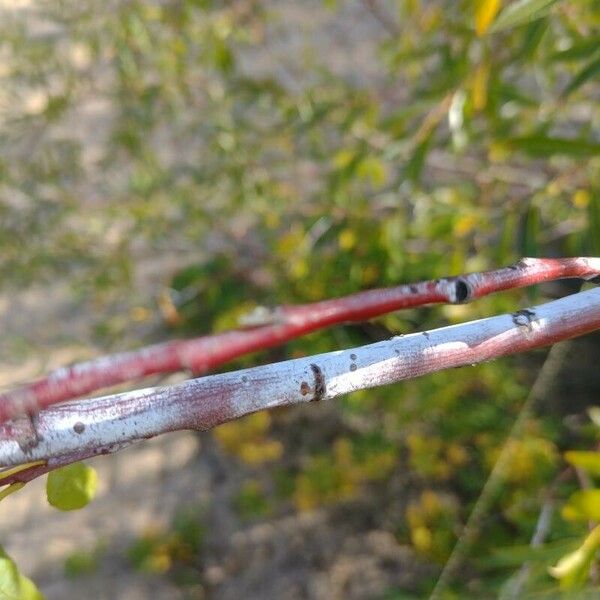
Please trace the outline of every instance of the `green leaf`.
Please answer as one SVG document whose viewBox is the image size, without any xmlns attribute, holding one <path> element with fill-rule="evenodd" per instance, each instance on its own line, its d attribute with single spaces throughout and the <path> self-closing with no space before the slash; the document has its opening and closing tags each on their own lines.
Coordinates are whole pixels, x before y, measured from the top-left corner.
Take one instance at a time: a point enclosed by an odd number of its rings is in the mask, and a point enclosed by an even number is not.
<svg viewBox="0 0 600 600">
<path fill-rule="evenodd" d="M 64 567 L 64 571 L 67 578 L 74 579 L 83 575 L 91 574 L 96 572 L 98 568 L 98 552 L 96 551 L 89 552 L 77 551 L 72 554 L 65 559 Z"/>
<path fill-rule="evenodd" d="M 417 145 L 412 155 L 405 168 L 405 175 L 410 181 L 417 182 L 419 181 L 431 143 L 434 134 L 429 134 L 424 140 Z"/>
<path fill-rule="evenodd" d="M 562 514 L 565 519 L 573 521 L 581 520 L 584 521 L 595 521 L 600 520 L 600 489 L 587 489 L 583 490 L 579 490 L 573 493 L 562 510 Z"/>
<path fill-rule="evenodd" d="M 13 560 L 8 556 L 4 550 L 0 547 L 0 597 L 3 600 L 43 600 L 43 596 L 36 587 L 33 582 L 19 572 L 17 567 Z"/>
<path fill-rule="evenodd" d="M 592 60 L 584 66 L 568 85 L 562 93 L 562 97 L 565 98 L 578 89 L 589 80 L 594 78 L 600 74 L 600 52 L 597 52 Z"/>
<path fill-rule="evenodd" d="M 532 57 L 535 53 L 548 29 L 549 23 L 548 19 L 541 18 L 529 24 L 523 36 L 523 43 L 519 48 L 516 57 L 520 60 L 526 60 Z"/>
<path fill-rule="evenodd" d="M 583 543 L 578 549 L 562 558 L 555 567 L 551 567 L 549 571 L 552 576 L 559 579 L 562 588 L 572 588 L 582 584 L 587 577 L 593 559 L 600 545 L 600 526 L 596 526 L 585 539 Z"/>
<path fill-rule="evenodd" d="M 367 156 L 360 163 L 357 170 L 357 175 L 361 178 L 369 181 L 374 188 L 381 187 L 386 182 L 387 176 L 387 171 L 386 166 L 380 158 L 373 156 Z"/>
<path fill-rule="evenodd" d="M 565 50 L 561 50 L 554 53 L 550 58 L 551 61 L 556 61 L 565 62 L 589 58 L 591 54 L 595 53 L 600 45 L 600 35 L 591 35 L 591 36 L 574 44 Z"/>
<path fill-rule="evenodd" d="M 505 145 L 509 150 L 520 151 L 531 156 L 540 158 L 547 157 L 554 155 L 563 155 L 579 157 L 600 156 L 600 143 L 577 139 L 551 137 L 542 135 L 527 136 L 512 138 L 505 141 Z"/>
<path fill-rule="evenodd" d="M 600 408 L 598 407 L 590 407 L 587 412 L 589 416 L 593 423 L 599 427 L 600 427 Z"/>
<path fill-rule="evenodd" d="M 78 509 L 83 507 L 89 503 L 93 498 L 95 494 L 97 485 L 97 475 L 94 469 L 80 462 L 71 464 L 51 472 L 48 474 L 46 490 L 48 502 L 54 507 L 65 511 Z"/>
<path fill-rule="evenodd" d="M 567 451 L 564 455 L 565 459 L 571 464 L 584 470 L 591 475 L 596 476 L 600 476 L 600 452 L 586 451 Z"/>
<path fill-rule="evenodd" d="M 507 6 L 501 13 L 491 27 L 490 31 L 495 32 L 502 30 L 519 26 L 531 22 L 546 15 L 551 7 L 558 0 L 519 0 Z"/>
<path fill-rule="evenodd" d="M 493 548 L 489 555 L 477 558 L 476 562 L 486 567 L 503 568 L 517 568 L 521 566 L 526 562 L 535 563 L 545 563 L 558 561 L 560 557 L 573 550 L 577 545 L 577 541 L 572 538 L 558 540 L 534 547 L 529 544 L 518 545 L 506 547 Z"/>
<path fill-rule="evenodd" d="M 43 596 L 34 583 L 28 578 L 21 574 L 19 578 L 20 586 L 20 600 L 43 600 Z"/>
<path fill-rule="evenodd" d="M 524 215 L 522 225 L 520 238 L 519 240 L 520 252 L 522 256 L 534 257 L 539 255 L 539 246 L 538 242 L 540 235 L 541 228 L 540 217 L 540 212 L 537 206 L 531 204 Z"/>
<path fill-rule="evenodd" d="M 219 39 L 220 40 L 215 40 L 213 50 L 213 60 L 215 67 L 224 73 L 230 73 L 234 66 L 235 59 L 230 47 L 223 41 Z"/>
<path fill-rule="evenodd" d="M 0 552 L 0 597 L 10 599 L 16 599 L 21 597 L 20 588 L 20 579 L 18 570 L 15 564 L 2 549 Z"/>
</svg>

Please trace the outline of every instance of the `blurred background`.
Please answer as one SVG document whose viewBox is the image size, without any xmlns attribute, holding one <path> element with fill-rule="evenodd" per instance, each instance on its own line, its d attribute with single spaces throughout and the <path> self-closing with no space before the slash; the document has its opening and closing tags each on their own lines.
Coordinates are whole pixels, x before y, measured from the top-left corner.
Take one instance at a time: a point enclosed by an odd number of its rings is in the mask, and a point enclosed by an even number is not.
<svg viewBox="0 0 600 600">
<path fill-rule="evenodd" d="M 600 255 L 600 1 L 521 2 L 525 9 L 502 28 L 509 2 L 465 0 L 229 0 L 0 0 L 0 385 L 6 387 L 35 378 L 53 367 L 158 341 L 226 330 L 256 306 L 308 302 L 362 290 L 506 265 L 522 256 Z M 428 597 L 458 539 L 463 544 L 454 555 L 455 573 L 442 587 L 443 597 L 556 597 L 558 585 L 546 568 L 582 543 L 591 515 L 560 510 L 574 490 L 593 486 L 593 477 L 570 470 L 561 453 L 569 449 L 595 449 L 600 438 L 585 410 L 598 403 L 597 336 L 564 345 L 531 395 L 547 350 L 358 393 L 336 401 L 255 415 L 202 434 L 173 434 L 92 462 L 101 475 L 99 496 L 81 512 L 63 514 L 46 506 L 43 482 L 35 482 L 0 504 L 0 543 L 48 598 L 104 598 L 391 599 Z M 577 286 L 548 285 L 494 296 L 471 304 L 404 311 L 367 324 L 336 327 L 226 365 L 232 369 L 338 349 L 508 311 L 575 291 Z M 506 464 L 468 537 L 462 531 L 503 448 Z M 587 590 L 598 585 L 598 569 L 591 569 Z"/>
</svg>

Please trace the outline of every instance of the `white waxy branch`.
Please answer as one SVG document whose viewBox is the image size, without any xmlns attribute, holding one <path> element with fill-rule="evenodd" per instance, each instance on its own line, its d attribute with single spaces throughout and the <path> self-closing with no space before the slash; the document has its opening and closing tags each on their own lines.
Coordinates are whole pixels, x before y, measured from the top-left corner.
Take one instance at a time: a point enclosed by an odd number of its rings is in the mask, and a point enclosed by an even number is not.
<svg viewBox="0 0 600 600">
<path fill-rule="evenodd" d="M 168 387 L 150 388 L 98 398 L 69 402 L 43 410 L 31 419 L 22 418 L 0 425 L 0 465 L 5 467 L 40 460 L 48 461 L 42 471 L 95 455 L 114 452 L 138 440 L 181 429 L 205 430 L 255 411 L 305 402 L 330 399 L 353 391 L 387 384 L 449 368 L 472 364 L 550 344 L 600 329 L 600 288 L 595 288 L 545 304 L 516 312 L 438 329 L 396 337 L 384 342 L 222 374 L 203 377 Z"/>
</svg>

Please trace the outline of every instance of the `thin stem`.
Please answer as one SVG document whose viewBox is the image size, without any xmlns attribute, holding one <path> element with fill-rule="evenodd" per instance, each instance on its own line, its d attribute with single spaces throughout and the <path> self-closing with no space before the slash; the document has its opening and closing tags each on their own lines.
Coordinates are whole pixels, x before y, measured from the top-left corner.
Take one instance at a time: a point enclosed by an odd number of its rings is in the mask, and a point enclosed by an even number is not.
<svg viewBox="0 0 600 600">
<path fill-rule="evenodd" d="M 545 361 L 516 419 L 488 478 L 446 563 L 428 600 L 438 600 L 442 596 L 464 560 L 481 530 L 483 519 L 490 511 L 492 504 L 498 496 L 502 485 L 508 472 L 511 456 L 511 448 L 510 441 L 516 439 L 521 435 L 530 416 L 535 402 L 546 394 L 552 384 L 554 374 L 563 360 L 566 349 L 564 345 L 557 345 L 552 348 Z"/>
</svg>

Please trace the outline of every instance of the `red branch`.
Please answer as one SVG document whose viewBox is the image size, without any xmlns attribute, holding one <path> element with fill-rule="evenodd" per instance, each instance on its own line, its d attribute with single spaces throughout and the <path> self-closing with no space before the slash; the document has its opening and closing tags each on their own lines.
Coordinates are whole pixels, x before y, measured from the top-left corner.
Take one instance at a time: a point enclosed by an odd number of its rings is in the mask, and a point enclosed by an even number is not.
<svg viewBox="0 0 600 600">
<path fill-rule="evenodd" d="M 451 368 L 469 365 L 551 344 L 600 329 L 600 288 L 594 288 L 537 306 L 475 321 L 396 337 L 383 342 L 225 373 L 188 380 L 176 385 L 159 388 L 149 388 L 108 396 L 69 402 L 40 411 L 33 419 L 21 418 L 0 425 L 0 467 L 8 468 L 0 472 L 0 485 L 22 484 L 42 474 L 67 464 L 102 454 L 117 452 L 135 442 L 165 433 L 183 429 L 204 430 L 257 411 L 335 398 L 351 392 L 388 384 Z"/>
<path fill-rule="evenodd" d="M 271 312 L 268 324 L 249 329 L 232 331 L 188 340 L 172 341 L 146 347 L 139 350 L 106 356 L 55 370 L 46 377 L 0 395 L 0 423 L 22 414 L 33 414 L 51 405 L 78 397 L 117 384 L 151 375 L 186 370 L 199 374 L 245 354 L 275 346 L 310 332 L 339 323 L 362 321 L 401 309 L 439 303 L 463 303 L 496 292 L 563 278 L 591 279 L 600 275 L 600 259 L 589 258 L 539 259 L 521 259 L 513 266 L 490 271 L 382 289 L 367 290 L 344 297 L 304 305 L 280 307 Z"/>
</svg>

